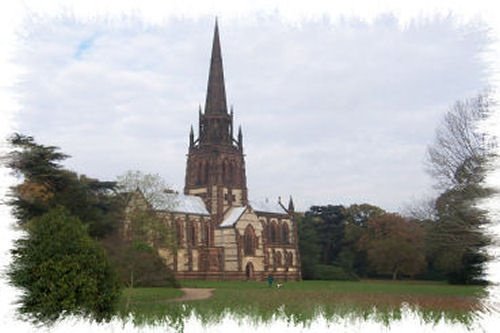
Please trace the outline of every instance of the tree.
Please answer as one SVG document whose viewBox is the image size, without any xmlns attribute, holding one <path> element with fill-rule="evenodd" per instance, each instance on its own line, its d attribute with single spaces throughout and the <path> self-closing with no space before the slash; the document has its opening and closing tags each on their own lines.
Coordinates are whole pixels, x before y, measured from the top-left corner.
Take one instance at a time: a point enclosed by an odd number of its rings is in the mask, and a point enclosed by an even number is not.
<svg viewBox="0 0 500 333">
<path fill-rule="evenodd" d="M 176 235 L 173 229 L 159 215 L 156 210 L 168 211 L 175 205 L 173 191 L 169 189 L 163 179 L 158 174 L 149 174 L 138 171 L 128 171 L 123 175 L 118 177 L 118 188 L 121 192 L 125 207 L 126 238 L 131 241 L 136 242 L 142 242 L 151 246 L 157 249 L 161 248 L 176 249 Z"/>
<path fill-rule="evenodd" d="M 423 228 L 418 224 L 405 219 L 397 214 L 387 213 L 371 219 L 367 222 L 367 229 L 359 241 L 359 246 L 366 250 L 369 265 L 374 269 L 376 273 L 384 275 L 388 274 L 392 275 L 392 279 L 396 279 L 402 275 L 406 275 L 413 276 L 422 271 L 425 267 L 424 239 Z"/>
<path fill-rule="evenodd" d="M 435 141 L 429 148 L 429 173 L 435 177 L 438 187 L 443 191 L 436 201 L 437 218 L 431 229 L 430 240 L 432 253 L 435 258 L 435 263 L 448 278 L 449 282 L 466 284 L 481 282 L 483 278 L 484 264 L 488 259 L 484 249 L 490 242 L 489 238 L 484 232 L 482 227 L 489 222 L 484 211 L 477 207 L 478 201 L 490 195 L 492 190 L 484 187 L 483 183 L 487 162 L 494 156 L 492 148 L 496 144 L 493 139 L 478 131 L 478 124 L 488 116 L 493 103 L 489 94 L 486 93 L 462 102 L 457 102 L 446 114 L 443 122 L 437 131 Z"/>
<path fill-rule="evenodd" d="M 111 238 L 107 240 L 107 250 L 119 268 L 123 280 L 131 288 L 137 285 L 158 286 L 177 286 L 173 273 L 166 265 L 163 259 L 159 256 L 159 252 L 175 254 L 177 246 L 176 232 L 158 213 L 155 209 L 168 210 L 173 206 L 173 196 L 163 180 L 159 175 L 145 174 L 139 171 L 129 171 L 122 176 L 118 177 L 118 188 L 121 192 L 125 209 L 124 228 L 119 238 Z"/>
<path fill-rule="evenodd" d="M 179 287 L 178 283 L 175 279 L 173 272 L 167 267 L 155 248 L 143 242 L 134 242 L 126 240 L 119 235 L 115 234 L 106 238 L 103 243 L 108 255 L 116 270 L 122 283 L 129 288 L 140 287 L 155 287 L 159 286 L 166 287 Z"/>
<path fill-rule="evenodd" d="M 368 273 L 368 267 L 366 251 L 358 246 L 359 240 L 366 231 L 367 223 L 370 219 L 383 215 L 385 211 L 379 207 L 368 204 L 353 204 L 346 209 L 346 219 L 344 233 L 344 237 L 342 241 L 342 248 L 338 256 L 338 263 L 347 271 L 352 272 L 359 276 L 366 276 Z"/>
<path fill-rule="evenodd" d="M 439 219 L 433 224 L 432 233 L 429 237 L 431 242 L 430 249 L 433 255 L 436 268 L 440 269 L 448 278 L 449 282 L 454 283 L 466 284 L 483 283 L 483 275 L 484 265 L 487 261 L 488 257 L 484 249 L 490 243 L 490 239 L 484 232 L 482 228 L 488 222 L 485 212 L 474 205 L 473 201 L 479 198 L 487 196 L 489 191 L 481 186 L 469 185 L 460 189 L 452 189 L 445 192 L 437 199 L 436 204 Z"/>
<path fill-rule="evenodd" d="M 463 101 L 457 101 L 450 110 L 446 113 L 442 122 L 436 131 L 436 137 L 434 143 L 428 147 L 428 172 L 436 179 L 438 188 L 446 190 L 458 186 L 462 186 L 470 181 L 478 183 L 484 170 L 484 163 L 492 154 L 492 148 L 495 144 L 494 139 L 477 130 L 480 122 L 487 118 L 494 103 L 487 92 L 476 97 Z"/>
<path fill-rule="evenodd" d="M 321 249 L 317 232 L 313 224 L 313 217 L 309 216 L 297 216 L 296 217 L 299 239 L 298 245 L 301 258 L 301 262 L 302 278 L 306 280 L 316 278 L 316 268 L 320 261 Z"/>
<path fill-rule="evenodd" d="M 346 224 L 354 225 L 364 227 L 369 220 L 375 217 L 380 216 L 386 213 L 382 208 L 372 205 L 364 203 L 365 204 L 353 204 L 347 208 L 346 220 Z"/>
<path fill-rule="evenodd" d="M 88 226 L 88 231 L 91 236 L 100 238 L 113 231 L 119 219 L 120 210 L 114 192 L 115 182 L 104 182 L 84 176 L 79 176 L 75 173 L 62 167 L 59 163 L 70 156 L 60 152 L 58 147 L 41 145 L 36 143 L 33 137 L 16 133 L 8 139 L 13 149 L 3 160 L 13 173 L 22 179 L 22 183 L 16 186 L 11 187 L 10 199 L 8 203 L 13 207 L 13 212 L 20 227 L 34 217 L 40 216 L 57 206 L 65 206 L 71 214 L 79 217 L 82 222 Z"/>
<path fill-rule="evenodd" d="M 35 322 L 51 323 L 66 315 L 79 315 L 99 321 L 108 320 L 112 317 L 120 292 L 119 284 L 114 272 L 107 259 L 104 251 L 88 234 L 86 228 L 77 217 L 71 216 L 67 210 L 61 206 L 51 209 L 46 213 L 27 222 L 26 227 L 27 235 L 15 242 L 15 247 L 12 251 L 13 261 L 7 273 L 11 283 L 15 286 L 21 288 L 24 292 L 20 300 L 19 312 Z"/>
<path fill-rule="evenodd" d="M 358 241 L 366 228 L 367 221 L 371 218 L 385 213 L 381 208 L 367 204 L 354 204 L 347 208 L 341 205 L 312 206 L 299 221 L 299 245 L 302 261 L 302 276 L 306 279 L 326 279 L 326 276 L 337 279 L 357 279 L 357 275 L 367 275 L 366 251 L 358 247 Z"/>
<path fill-rule="evenodd" d="M 437 217 L 436 202 L 436 198 L 430 197 L 425 197 L 420 199 L 415 199 L 410 203 L 406 204 L 403 210 L 403 216 L 423 222 L 427 222 L 436 221 Z"/>
<path fill-rule="evenodd" d="M 346 211 L 344 207 L 340 205 L 329 205 L 325 206 L 313 206 L 305 214 L 306 217 L 310 217 L 319 238 L 319 243 L 321 247 L 321 252 L 320 263 L 327 265 L 333 264 L 336 260 L 341 248 L 344 235 L 344 228 L 346 217 Z"/>
<path fill-rule="evenodd" d="M 147 203 L 153 207 L 161 207 L 164 209 L 172 208 L 175 203 L 170 194 L 175 192 L 169 188 L 169 187 L 159 174 L 152 174 L 146 173 L 136 170 L 130 170 L 117 178 L 117 183 L 119 191 L 123 194 L 126 200 L 129 201 L 134 194 L 138 191 L 142 194 Z"/>
<path fill-rule="evenodd" d="M 59 186 L 62 176 L 62 166 L 58 163 L 69 156 L 58 151 L 59 147 L 49 146 L 45 146 L 37 144 L 32 137 L 15 133 L 7 140 L 14 149 L 8 154 L 2 157 L 2 161 L 10 168 L 15 175 L 23 178 L 24 182 L 17 186 L 11 188 L 11 199 L 9 203 L 13 208 L 13 213 L 17 218 L 20 225 L 32 218 L 40 215 L 44 213 L 48 210 L 48 206 Z"/>
</svg>

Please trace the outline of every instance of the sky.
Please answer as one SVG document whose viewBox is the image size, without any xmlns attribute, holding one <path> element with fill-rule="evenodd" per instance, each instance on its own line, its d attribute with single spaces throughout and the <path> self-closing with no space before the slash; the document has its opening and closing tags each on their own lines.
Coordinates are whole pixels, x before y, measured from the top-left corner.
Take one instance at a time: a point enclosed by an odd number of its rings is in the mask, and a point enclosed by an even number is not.
<svg viewBox="0 0 500 333">
<path fill-rule="evenodd" d="M 444 112 L 457 100 L 473 96 L 491 82 L 497 88 L 500 81 L 500 23 L 492 1 L 425 0 L 406 2 L 398 0 L 362 1 L 275 1 L 253 0 L 233 2 L 188 0 L 161 2 L 142 0 L 139 4 L 131 0 L 111 1 L 87 0 L 83 1 L 25 0 L 3 4 L 0 13 L 0 133 L 3 137 L 15 130 L 35 136 L 38 142 L 58 146 L 73 157 L 66 162 L 68 167 L 82 173 L 103 179 L 112 179 L 130 168 L 159 173 L 174 187 L 182 189 L 190 123 L 196 125 L 198 105 L 204 102 L 214 18 L 218 15 L 229 103 L 234 105 L 236 123 L 243 126 L 250 197 L 257 198 L 293 195 L 297 206 L 305 210 L 310 204 L 368 202 L 393 210 L 431 191 L 432 180 L 424 173 L 425 151 Z M 340 332 L 360 331 L 399 332 L 455 332 L 468 330 L 445 322 L 428 326 L 421 319 L 405 315 L 388 326 L 367 319 L 326 324 L 320 319 L 307 329 L 276 321 L 264 330 L 293 332 L 334 330 Z M 15 318 L 15 300 L 20 291 L 9 286 L 0 273 L 0 327 L 13 331 L 33 331 L 33 327 Z M 0 272 L 9 264 L 9 251 L 20 232 L 14 229 L 9 207 L 0 203 Z M 53 328 L 54 332 L 78 332 L 135 331 L 133 326 L 115 322 L 105 326 L 91 325 L 71 319 Z M 226 317 L 219 327 L 248 332 L 263 329 Z M 480 323 L 488 333 L 500 325 L 499 316 L 493 312 L 480 317 Z M 500 281 L 499 247 L 490 250 L 497 258 L 489 265 L 491 281 Z M 0 166 L 0 197 L 4 197 L 14 179 Z M 497 194 L 489 202 L 489 212 L 495 222 L 500 215 L 499 198 Z M 488 176 L 491 186 L 500 187 L 500 159 Z M 186 323 L 186 330 L 192 332 L 212 332 L 193 319 Z M 500 119 L 498 111 L 486 127 L 490 133 L 500 133 Z M 490 301 L 499 306 L 500 290 L 495 284 L 489 288 Z M 491 231 L 500 236 L 499 225 L 492 224 Z M 0 153 L 9 148 L 0 142 Z"/>
<path fill-rule="evenodd" d="M 488 66 L 479 56 L 488 46 L 486 25 L 477 20 L 459 24 L 452 14 L 413 20 L 403 28 L 391 13 L 379 15 L 370 23 L 351 17 L 336 19 L 325 17 L 314 18 L 295 24 L 284 22 L 279 15 L 270 13 L 242 19 L 219 17 L 219 23 L 228 103 L 234 107 L 235 126 L 242 124 L 248 184 L 250 198 L 256 200 L 293 197 L 298 209 L 303 210 L 314 204 L 334 204 L 371 203 L 392 211 L 404 208 L 406 204 L 433 195 L 432 180 L 425 172 L 426 147 L 433 142 L 435 130 L 444 113 L 455 101 L 473 97 L 486 87 Z M 129 170 L 159 173 L 174 189 L 183 190 L 189 127 L 197 128 L 198 106 L 204 104 L 215 16 L 207 15 L 196 18 L 169 18 L 156 25 L 130 15 L 114 21 L 102 19 L 83 21 L 65 15 L 55 18 L 31 17 L 25 21 L 16 58 L 23 71 L 16 88 L 19 95 L 20 110 L 14 119 L 19 132 L 34 136 L 39 143 L 57 146 L 72 157 L 64 163 L 68 168 L 92 177 L 111 180 Z"/>
</svg>

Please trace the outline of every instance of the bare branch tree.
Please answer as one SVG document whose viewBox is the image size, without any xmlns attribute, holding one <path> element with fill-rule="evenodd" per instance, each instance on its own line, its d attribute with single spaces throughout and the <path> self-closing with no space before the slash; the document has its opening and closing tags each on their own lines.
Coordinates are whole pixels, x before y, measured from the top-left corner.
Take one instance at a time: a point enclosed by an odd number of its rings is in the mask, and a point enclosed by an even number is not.
<svg viewBox="0 0 500 333">
<path fill-rule="evenodd" d="M 435 142 L 428 149 L 428 161 L 427 170 L 437 181 L 436 187 L 443 189 L 448 189 L 460 184 L 463 179 L 462 174 L 472 175 L 477 174 L 477 169 L 491 151 L 491 149 L 494 144 L 494 140 L 478 130 L 478 126 L 488 115 L 493 103 L 489 93 L 485 93 L 464 101 L 459 101 L 454 104 L 446 114 L 438 130 L 437 128 Z"/>
<path fill-rule="evenodd" d="M 435 198 L 427 197 L 422 197 L 424 198 L 412 200 L 410 203 L 408 203 L 403 207 L 402 212 L 403 216 L 412 219 L 423 221 L 433 221 L 437 219 L 436 200 Z"/>
<path fill-rule="evenodd" d="M 171 194 L 174 193 L 161 177 L 159 174 L 150 174 L 139 171 L 128 171 L 117 178 L 117 182 L 119 191 L 130 195 L 139 190 L 150 205 L 156 209 L 160 208 L 167 210 L 175 206 L 175 196 Z"/>
<path fill-rule="evenodd" d="M 428 171 L 437 181 L 436 187 L 442 191 L 435 204 L 437 215 L 436 223 L 432 224 L 428 233 L 428 258 L 432 258 L 432 265 L 445 274 L 449 282 L 467 284 L 484 282 L 484 264 L 489 260 L 484 248 L 490 243 L 490 237 L 483 232 L 483 227 L 490 222 L 482 209 L 476 205 L 478 201 L 487 197 L 492 193 L 492 189 L 484 187 L 483 182 L 489 160 L 494 157 L 495 137 L 490 137 L 480 132 L 479 127 L 488 116 L 493 107 L 494 103 L 488 91 L 482 94 L 462 102 L 458 102 L 448 111 L 436 133 L 436 140 L 428 149 Z"/>
</svg>

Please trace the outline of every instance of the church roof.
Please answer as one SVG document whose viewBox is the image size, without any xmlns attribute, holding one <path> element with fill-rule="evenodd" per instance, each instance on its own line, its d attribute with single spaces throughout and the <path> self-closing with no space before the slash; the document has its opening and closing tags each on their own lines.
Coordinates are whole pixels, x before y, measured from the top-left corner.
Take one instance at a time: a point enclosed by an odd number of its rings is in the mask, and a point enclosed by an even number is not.
<svg viewBox="0 0 500 333">
<path fill-rule="evenodd" d="M 243 214 L 247 208 L 247 206 L 243 206 L 241 207 L 232 207 L 226 214 L 223 221 L 219 226 L 222 227 L 232 227 L 239 219 Z"/>
<path fill-rule="evenodd" d="M 286 210 L 277 202 L 268 202 L 256 201 L 252 201 L 251 200 L 250 205 L 254 211 L 264 213 L 283 214 L 287 214 Z"/>
<path fill-rule="evenodd" d="M 161 203 L 157 203 L 153 208 L 156 210 L 163 210 L 171 212 L 202 215 L 210 215 L 203 201 L 200 197 L 191 195 L 187 195 L 176 193 L 165 193 L 165 199 Z"/>
</svg>

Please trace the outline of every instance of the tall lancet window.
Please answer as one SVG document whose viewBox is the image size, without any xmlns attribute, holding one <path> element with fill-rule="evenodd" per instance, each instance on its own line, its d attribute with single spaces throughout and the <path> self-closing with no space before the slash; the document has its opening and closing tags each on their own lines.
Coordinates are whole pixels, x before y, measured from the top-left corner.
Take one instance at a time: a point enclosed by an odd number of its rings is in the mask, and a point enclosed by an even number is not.
<svg viewBox="0 0 500 333">
<path fill-rule="evenodd" d="M 194 223 L 192 222 L 188 222 L 187 229 L 187 240 L 188 244 L 192 246 L 196 246 L 197 245 L 196 238 L 197 240 L 196 233 L 196 228 Z"/>
<path fill-rule="evenodd" d="M 257 243 L 257 241 L 254 228 L 250 225 L 248 225 L 245 230 L 243 239 L 244 255 L 246 256 L 250 256 L 255 255 L 255 251 Z"/>
<path fill-rule="evenodd" d="M 290 242 L 289 232 L 289 228 L 287 223 L 283 223 L 281 227 L 281 241 L 285 244 L 289 244 Z"/>
</svg>

